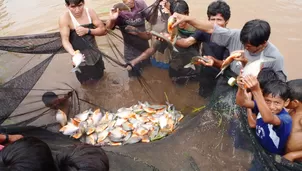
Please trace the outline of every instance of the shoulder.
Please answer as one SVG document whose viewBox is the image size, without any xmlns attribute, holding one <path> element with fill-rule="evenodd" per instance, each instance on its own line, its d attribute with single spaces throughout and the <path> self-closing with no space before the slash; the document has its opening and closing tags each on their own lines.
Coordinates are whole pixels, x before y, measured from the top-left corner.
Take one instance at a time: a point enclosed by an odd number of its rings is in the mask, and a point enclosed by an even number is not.
<svg viewBox="0 0 302 171">
<path fill-rule="evenodd" d="M 282 61 L 284 57 L 283 56 L 276 46 L 274 45 L 270 42 L 269 41 L 266 49 L 265 47 L 264 54 L 265 56 L 270 57 L 277 59 L 282 59 Z"/>
<path fill-rule="evenodd" d="M 227 33 L 233 36 L 236 35 L 238 35 L 239 37 L 241 30 L 239 29 L 233 29 L 221 27 L 217 25 L 214 25 L 214 29 L 213 33 L 219 34 L 218 33 L 224 34 Z"/>
<path fill-rule="evenodd" d="M 64 12 L 59 18 L 59 21 L 60 25 L 69 25 L 69 23 L 71 19 L 68 11 Z"/>
<path fill-rule="evenodd" d="M 277 115 L 280 120 L 285 123 L 289 123 L 287 124 L 292 123 L 292 119 L 288 112 L 284 109 L 282 109 L 282 111 Z"/>
</svg>

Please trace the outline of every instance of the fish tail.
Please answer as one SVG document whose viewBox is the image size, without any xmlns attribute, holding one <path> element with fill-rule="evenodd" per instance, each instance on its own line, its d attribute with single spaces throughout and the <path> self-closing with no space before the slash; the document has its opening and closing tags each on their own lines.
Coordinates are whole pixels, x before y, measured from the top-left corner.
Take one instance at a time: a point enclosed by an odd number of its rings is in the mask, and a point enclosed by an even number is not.
<svg viewBox="0 0 302 171">
<path fill-rule="evenodd" d="M 76 72 L 77 70 L 80 74 L 81 72 L 81 70 L 77 67 L 76 67 L 72 69 L 71 72 Z"/>
<path fill-rule="evenodd" d="M 215 79 L 218 78 L 222 73 L 223 75 L 223 71 L 225 70 L 221 70 L 217 75 L 215 78 Z"/>
<path fill-rule="evenodd" d="M 178 52 L 179 52 L 175 46 L 173 44 L 173 51 Z"/>
</svg>

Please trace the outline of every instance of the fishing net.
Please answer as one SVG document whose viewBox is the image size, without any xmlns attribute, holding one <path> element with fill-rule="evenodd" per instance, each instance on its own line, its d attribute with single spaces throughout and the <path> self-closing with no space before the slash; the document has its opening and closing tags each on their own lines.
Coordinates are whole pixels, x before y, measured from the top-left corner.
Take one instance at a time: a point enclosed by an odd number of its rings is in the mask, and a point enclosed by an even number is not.
<svg viewBox="0 0 302 171">
<path fill-rule="evenodd" d="M 183 170 L 187 171 L 208 170 L 247 170 L 252 168 L 256 170 L 302 170 L 302 165 L 298 163 L 291 163 L 280 156 L 270 154 L 263 149 L 257 141 L 254 134 L 255 130 L 248 128 L 246 109 L 236 106 L 235 101 L 237 87 L 228 86 L 226 78 L 220 76 L 214 92 L 203 108 L 188 112 L 176 130 L 166 137 L 160 140 L 148 143 L 139 143 L 115 147 L 109 146 L 102 146 L 110 159 L 110 170 Z M 61 88 L 45 88 L 38 82 L 46 75 L 50 77 L 44 79 L 52 79 L 47 70 L 55 58 L 66 51 L 62 48 L 59 32 L 53 33 L 0 38 L 0 50 L 9 52 L 33 54 L 49 54 L 40 62 L 12 79 L 2 84 L 0 88 L 0 132 L 11 134 L 21 134 L 25 136 L 34 136 L 40 138 L 48 144 L 54 153 L 58 153 L 62 149 L 82 142 L 59 133 L 60 126 L 55 120 L 56 111 L 45 106 L 41 100 L 44 93 L 51 91 L 64 96 L 70 92 L 68 116 L 70 118 L 83 111 L 90 108 L 100 108 L 104 111 L 109 111 L 91 100 L 83 99 L 76 90 L 67 84 L 61 84 Z M 107 53 L 100 51 L 106 59 L 121 67 L 125 65 L 116 40 L 122 41 L 120 34 L 116 32 L 111 32 L 108 38 L 112 52 L 117 58 L 110 57 Z M 125 103 L 114 104 L 113 112 L 117 108 L 131 106 L 119 106 Z M 158 9 L 156 2 L 150 9 Z M 90 47 L 90 51 L 98 51 L 96 47 Z M 117 93 L 113 92 L 117 98 L 124 98 Z M 105 102 L 115 97 L 111 95 Z M 178 96 L 180 101 L 184 103 L 182 97 Z M 176 94 L 179 92 L 175 91 L 169 93 Z"/>
</svg>

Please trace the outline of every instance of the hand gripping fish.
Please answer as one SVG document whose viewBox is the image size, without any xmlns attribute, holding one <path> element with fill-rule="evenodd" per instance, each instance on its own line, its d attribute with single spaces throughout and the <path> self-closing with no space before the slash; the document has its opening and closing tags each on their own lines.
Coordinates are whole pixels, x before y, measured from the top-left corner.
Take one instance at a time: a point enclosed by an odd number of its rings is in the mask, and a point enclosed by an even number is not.
<svg viewBox="0 0 302 171">
<path fill-rule="evenodd" d="M 184 66 L 184 68 L 190 68 L 194 70 L 196 70 L 195 65 L 199 65 L 203 63 L 200 62 L 203 61 L 207 63 L 209 62 L 209 59 L 206 58 L 202 56 L 196 56 L 192 58 L 190 63 Z"/>
<path fill-rule="evenodd" d="M 176 18 L 172 16 L 170 16 L 168 20 L 167 26 L 167 30 L 170 35 L 170 39 L 169 39 L 163 35 L 158 33 L 154 31 L 151 31 L 150 33 L 155 36 L 162 39 L 168 43 L 169 50 L 170 49 L 171 49 L 176 52 L 177 52 L 179 51 L 175 48 L 175 44 L 177 40 L 178 32 L 178 28 L 176 27 L 172 27 L 175 22 L 176 22 Z"/>
<path fill-rule="evenodd" d="M 248 75 L 252 75 L 256 77 L 257 77 L 260 71 L 262 70 L 264 63 L 269 62 L 275 61 L 276 60 L 275 58 L 271 58 L 265 57 L 261 54 L 261 55 L 260 59 L 256 60 L 252 62 L 248 62 L 246 66 L 242 69 L 242 73 L 241 73 L 243 77 L 247 76 Z M 232 78 L 229 79 L 228 84 L 232 86 L 236 83 L 236 79 L 232 77 Z"/>
<path fill-rule="evenodd" d="M 241 52 L 237 52 L 232 54 L 224 60 L 221 66 L 221 70 L 217 75 L 215 78 L 216 78 L 220 75 L 223 74 L 225 69 L 233 62 L 236 57 L 240 57 L 242 55 Z"/>
<path fill-rule="evenodd" d="M 83 54 L 82 55 L 78 49 L 77 51 L 76 49 L 75 54 L 72 58 L 73 64 L 75 65 L 73 69 L 70 71 L 73 72 L 77 71 L 81 73 L 81 70 L 78 68 L 81 63 L 86 61 L 83 59 L 85 58 Z"/>
</svg>

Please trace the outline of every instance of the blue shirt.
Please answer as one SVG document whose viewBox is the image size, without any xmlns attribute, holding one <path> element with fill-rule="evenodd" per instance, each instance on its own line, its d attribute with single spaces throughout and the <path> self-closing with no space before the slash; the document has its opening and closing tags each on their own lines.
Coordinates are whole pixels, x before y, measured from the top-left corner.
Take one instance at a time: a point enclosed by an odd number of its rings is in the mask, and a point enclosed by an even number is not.
<svg viewBox="0 0 302 171">
<path fill-rule="evenodd" d="M 272 153 L 282 155 L 284 154 L 285 150 L 286 143 L 290 134 L 292 127 L 292 121 L 291 117 L 288 112 L 284 109 L 281 110 L 279 114 L 275 115 L 281 120 L 281 124 L 279 126 L 275 126 L 264 122 L 260 113 L 257 105 L 255 101 L 255 106 L 253 110 L 252 109 L 253 113 L 257 114 L 256 127 L 256 136 L 263 148 Z"/>
</svg>

